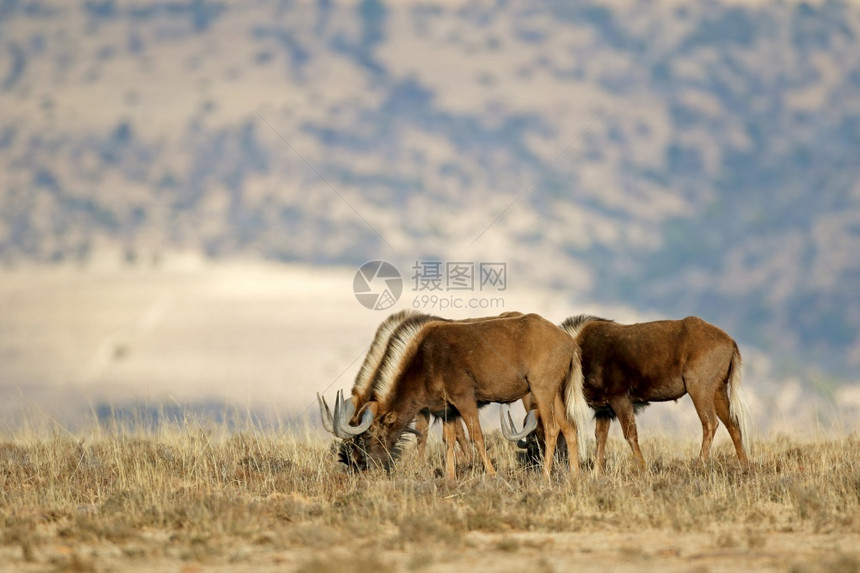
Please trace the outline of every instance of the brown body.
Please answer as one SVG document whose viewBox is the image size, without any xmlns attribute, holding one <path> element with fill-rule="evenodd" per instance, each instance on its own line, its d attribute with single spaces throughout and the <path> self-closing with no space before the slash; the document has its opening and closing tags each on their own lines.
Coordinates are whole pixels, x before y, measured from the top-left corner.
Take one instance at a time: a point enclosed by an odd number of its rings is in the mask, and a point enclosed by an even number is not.
<svg viewBox="0 0 860 573">
<path fill-rule="evenodd" d="M 372 384 L 387 350 L 391 337 L 407 328 L 413 335 L 419 331 L 414 325 L 423 325 L 433 321 L 446 319 L 409 310 L 403 310 L 390 315 L 379 325 L 363 362 L 356 376 L 349 401 L 352 411 L 359 411 L 369 400 L 372 393 Z M 417 435 L 419 456 L 424 458 L 431 416 L 430 410 L 422 410 L 415 419 L 414 429 L 409 430 Z M 334 428 L 330 409 L 323 398 L 317 395 L 324 428 L 341 438 L 340 432 Z M 458 424 L 455 430 L 456 438 L 464 454 L 469 455 L 469 450 L 462 425 Z M 344 460 L 349 465 L 348 460 Z"/>
<path fill-rule="evenodd" d="M 443 441 L 447 444 L 452 434 L 456 437 L 456 442 L 460 447 L 467 460 L 471 460 L 471 449 L 469 448 L 462 422 L 458 416 L 449 419 L 443 416 L 438 416 L 443 419 L 443 424 L 452 424 L 453 427 L 443 431 Z M 418 433 L 417 443 L 419 452 L 419 456 L 424 457 L 426 449 L 426 444 L 429 433 L 431 421 L 431 413 L 430 409 L 423 409 L 415 419 L 415 429 Z M 522 316 L 524 314 L 514 311 L 502 313 L 498 316 L 470 318 L 457 321 L 466 323 L 503 318 L 510 318 Z M 449 320 L 434 316 L 432 319 L 447 322 L 453 322 Z"/>
<path fill-rule="evenodd" d="M 602 472 L 605 461 L 605 446 L 611 420 L 616 417 L 639 465 L 644 467 L 644 459 L 640 450 L 634 416 L 635 406 L 650 402 L 675 400 L 686 394 L 690 395 L 703 426 L 703 437 L 700 460 L 708 459 L 712 441 L 720 420 L 725 424 L 732 439 L 739 459 L 744 464 L 748 463 L 745 445 L 748 436 L 746 407 L 741 390 L 741 358 L 736 342 L 725 332 L 697 317 L 624 325 L 588 316 L 568 318 L 561 326 L 573 336 L 581 350 L 581 364 L 586 401 L 596 411 L 597 469 Z"/>
<path fill-rule="evenodd" d="M 568 381 L 572 374 L 577 350 L 573 340 L 555 325 L 534 314 L 518 317 L 472 322 L 434 322 L 423 327 L 400 352 L 391 352 L 380 367 L 373 398 L 364 408 L 374 412 L 369 429 L 346 446 L 369 464 L 388 466 L 399 437 L 412 419 L 425 408 L 433 412 L 453 412 L 462 418 L 489 474 L 495 471 L 487 455 L 478 417 L 478 404 L 493 402 L 511 403 L 531 392 L 548 436 L 544 471 L 549 476 L 556 436 L 561 428 L 570 443 L 577 443 L 576 423 L 569 423 L 568 418 L 581 420 L 584 403 L 581 390 L 581 379 Z M 448 441 L 448 478 L 454 478 L 452 425 L 445 424 Z M 364 419 L 364 412 L 356 412 L 354 420 Z"/>
<path fill-rule="evenodd" d="M 407 343 L 426 325 L 436 321 L 453 322 L 452 320 L 411 310 L 403 310 L 390 315 L 379 325 L 363 362 L 356 376 L 349 401 L 354 412 L 358 412 L 371 398 L 373 391 L 373 383 L 377 376 L 392 337 L 402 343 Z M 408 430 L 417 435 L 418 455 L 424 458 L 432 413 L 428 409 L 424 409 L 416 416 L 413 429 Z M 452 424 L 451 430 L 443 434 L 447 443 L 449 434 L 453 434 L 467 460 L 471 458 L 472 453 L 465 436 L 465 432 L 459 416 L 444 419 L 446 423 Z M 323 398 L 318 397 L 323 424 L 329 430 L 336 434 L 332 426 L 331 413 Z M 523 313 L 511 311 L 495 316 L 464 319 L 459 322 L 473 322 L 501 318 L 520 317 Z M 343 459 L 350 466 L 348 459 Z"/>
<path fill-rule="evenodd" d="M 428 324 L 435 321 L 449 321 L 441 317 L 425 314 L 410 310 L 405 310 L 390 315 L 377 329 L 372 344 L 358 373 L 352 391 L 352 399 L 357 412 L 369 401 L 372 394 L 372 384 L 383 358 L 390 339 L 405 324 Z M 420 457 L 424 457 L 431 419 L 431 412 L 425 408 L 416 416 L 414 427 L 417 438 L 418 453 Z M 457 419 L 454 431 L 456 440 L 464 454 L 468 457 L 470 452 L 462 425 Z M 497 317 L 466 319 L 472 321 L 493 318 Z"/>
<path fill-rule="evenodd" d="M 436 321 L 449 322 L 453 321 L 440 317 L 408 310 L 392 314 L 382 322 L 375 333 L 373 342 L 357 375 L 352 391 L 352 400 L 357 412 L 369 401 L 372 391 L 372 384 L 385 354 L 389 341 L 393 335 L 398 334 L 411 325 L 425 325 Z M 431 419 L 430 409 L 423 409 L 415 418 L 414 429 L 417 436 L 418 455 L 424 458 Z M 453 433 L 463 453 L 467 458 L 471 458 L 471 450 L 468 445 L 462 423 L 458 416 L 444 422 L 453 424 Z M 464 319 L 459 322 L 474 322 L 499 318 L 508 318 L 522 316 L 520 312 L 511 311 L 495 316 Z M 451 431 L 443 433 L 446 442 Z M 416 334 L 421 330 L 412 330 Z"/>
</svg>

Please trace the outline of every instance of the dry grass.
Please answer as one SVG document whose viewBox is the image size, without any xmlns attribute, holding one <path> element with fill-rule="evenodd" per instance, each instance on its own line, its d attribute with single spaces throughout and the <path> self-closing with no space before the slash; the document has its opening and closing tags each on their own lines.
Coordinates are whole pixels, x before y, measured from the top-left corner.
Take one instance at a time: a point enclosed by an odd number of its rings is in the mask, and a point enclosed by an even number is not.
<svg viewBox="0 0 860 573">
<path fill-rule="evenodd" d="M 8 436 L 0 442 L 0 517 L 2 524 L 0 562 L 13 569 L 60 570 L 144 569 L 173 563 L 199 567 L 227 565 L 234 569 L 285 568 L 306 571 L 450 570 L 471 564 L 493 564 L 508 569 L 521 562 L 545 571 L 560 568 L 570 559 L 597 567 L 606 561 L 616 570 L 649 568 L 734 567 L 746 561 L 768 570 L 860 571 L 860 556 L 856 550 L 860 529 L 860 439 L 849 437 L 803 441 L 779 436 L 758 444 L 753 470 L 743 471 L 728 448 L 718 448 L 711 463 L 703 466 L 685 457 L 690 444 L 663 438 L 642 441 L 650 470 L 636 471 L 624 443 L 611 442 L 607 476 L 595 477 L 588 468 L 577 480 L 559 471 L 551 484 L 517 464 L 514 448 L 492 433 L 489 442 L 500 476 L 490 479 L 478 468 L 461 468 L 457 483 L 442 480 L 440 444 L 431 444 L 429 462 L 419 460 L 408 450 L 395 472 L 348 475 L 337 466 L 329 444 L 306 437 L 254 431 L 232 434 L 191 425 L 152 433 L 98 433 L 82 438 L 57 433 Z"/>
</svg>

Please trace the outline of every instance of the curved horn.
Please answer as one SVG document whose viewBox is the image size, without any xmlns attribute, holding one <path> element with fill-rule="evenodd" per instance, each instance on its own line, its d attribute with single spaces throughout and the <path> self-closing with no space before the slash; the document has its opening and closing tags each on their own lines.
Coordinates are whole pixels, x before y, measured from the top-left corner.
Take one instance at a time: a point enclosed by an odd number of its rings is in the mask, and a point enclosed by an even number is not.
<svg viewBox="0 0 860 573">
<path fill-rule="evenodd" d="M 347 423 L 340 428 L 341 433 L 344 434 L 343 437 L 350 437 L 364 433 L 370 426 L 374 418 L 374 414 L 371 408 L 367 408 L 364 412 L 360 424 L 357 426 L 352 426 Z"/>
<path fill-rule="evenodd" d="M 332 413 L 324 399 L 317 392 L 317 397 L 321 416 L 324 429 L 331 433 L 334 433 Z"/>
<path fill-rule="evenodd" d="M 356 435 L 365 432 L 369 428 L 373 421 L 374 417 L 374 413 L 372 409 L 368 407 L 365 411 L 362 417 L 361 421 L 359 425 L 355 427 L 349 427 L 349 431 L 352 435 Z"/>
<path fill-rule="evenodd" d="M 349 422 L 354 414 L 355 410 L 355 402 L 351 399 L 344 402 L 342 391 L 338 391 L 334 412 L 334 432 L 337 437 L 346 438 L 360 434 L 366 431 L 370 426 L 373 420 L 374 414 L 371 408 L 366 409 L 358 426 L 351 426 Z"/>
<path fill-rule="evenodd" d="M 347 426 L 348 425 L 355 413 L 356 408 L 355 399 L 353 396 L 346 400 L 343 400 L 341 391 L 342 418 Z"/>
<path fill-rule="evenodd" d="M 536 428 L 538 423 L 537 416 L 534 410 L 530 410 L 527 414 L 523 429 L 519 432 L 516 432 L 515 425 L 510 413 L 510 407 L 504 403 L 500 409 L 500 422 L 501 430 L 505 438 L 510 441 L 516 442 L 533 432 Z M 504 418 L 507 414 L 507 420 Z"/>
<path fill-rule="evenodd" d="M 337 391 L 335 401 L 333 419 L 333 432 L 336 437 L 341 438 L 347 437 L 342 433 L 341 428 L 344 424 L 343 419 L 343 407 L 342 390 Z M 348 419 L 346 423 L 348 425 Z"/>
</svg>

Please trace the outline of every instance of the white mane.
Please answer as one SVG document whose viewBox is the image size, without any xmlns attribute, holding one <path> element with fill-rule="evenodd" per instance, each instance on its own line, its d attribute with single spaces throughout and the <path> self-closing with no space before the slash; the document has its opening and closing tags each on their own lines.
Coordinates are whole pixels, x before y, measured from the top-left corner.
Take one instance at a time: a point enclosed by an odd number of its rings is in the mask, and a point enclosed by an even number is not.
<svg viewBox="0 0 860 573">
<path fill-rule="evenodd" d="M 364 361 L 357 374 L 353 389 L 353 394 L 366 398 L 370 394 L 375 374 L 384 356 L 390 337 L 404 321 L 420 314 L 413 310 L 404 310 L 392 314 L 383 321 L 377 329 Z"/>
<path fill-rule="evenodd" d="M 404 367 L 404 360 L 416 337 L 429 322 L 440 319 L 432 316 L 424 315 L 403 322 L 389 339 L 385 354 L 379 367 L 373 385 L 373 399 L 383 403 L 387 403 L 396 382 Z"/>
<path fill-rule="evenodd" d="M 573 316 L 566 319 L 560 326 L 564 330 L 573 338 L 576 339 L 584 326 L 588 323 L 594 321 L 613 322 L 610 320 L 590 315 L 580 314 L 582 315 Z"/>
</svg>

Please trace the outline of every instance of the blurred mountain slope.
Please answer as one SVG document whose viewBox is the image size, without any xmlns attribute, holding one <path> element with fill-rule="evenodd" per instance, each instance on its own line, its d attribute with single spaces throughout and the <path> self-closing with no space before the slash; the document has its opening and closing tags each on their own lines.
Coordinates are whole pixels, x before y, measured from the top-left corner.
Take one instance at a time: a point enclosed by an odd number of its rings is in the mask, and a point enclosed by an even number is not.
<svg viewBox="0 0 860 573">
<path fill-rule="evenodd" d="M 814 360 L 826 372 L 849 376 L 860 360 L 860 7 L 840 2 L 770 4 L 757 2 L 493 3 L 442 2 L 407 5 L 375 2 L 42 2 L 0 1 L 0 260 L 86 261 L 104 247 L 122 246 L 129 261 L 147 261 L 173 249 L 195 249 L 214 257 L 254 256 L 316 264 L 359 264 L 374 257 L 403 262 L 432 256 L 508 261 L 517 279 L 555 287 L 581 300 L 629 304 L 672 317 L 698 313 L 743 340 L 787 357 L 783 368 Z"/>
</svg>

